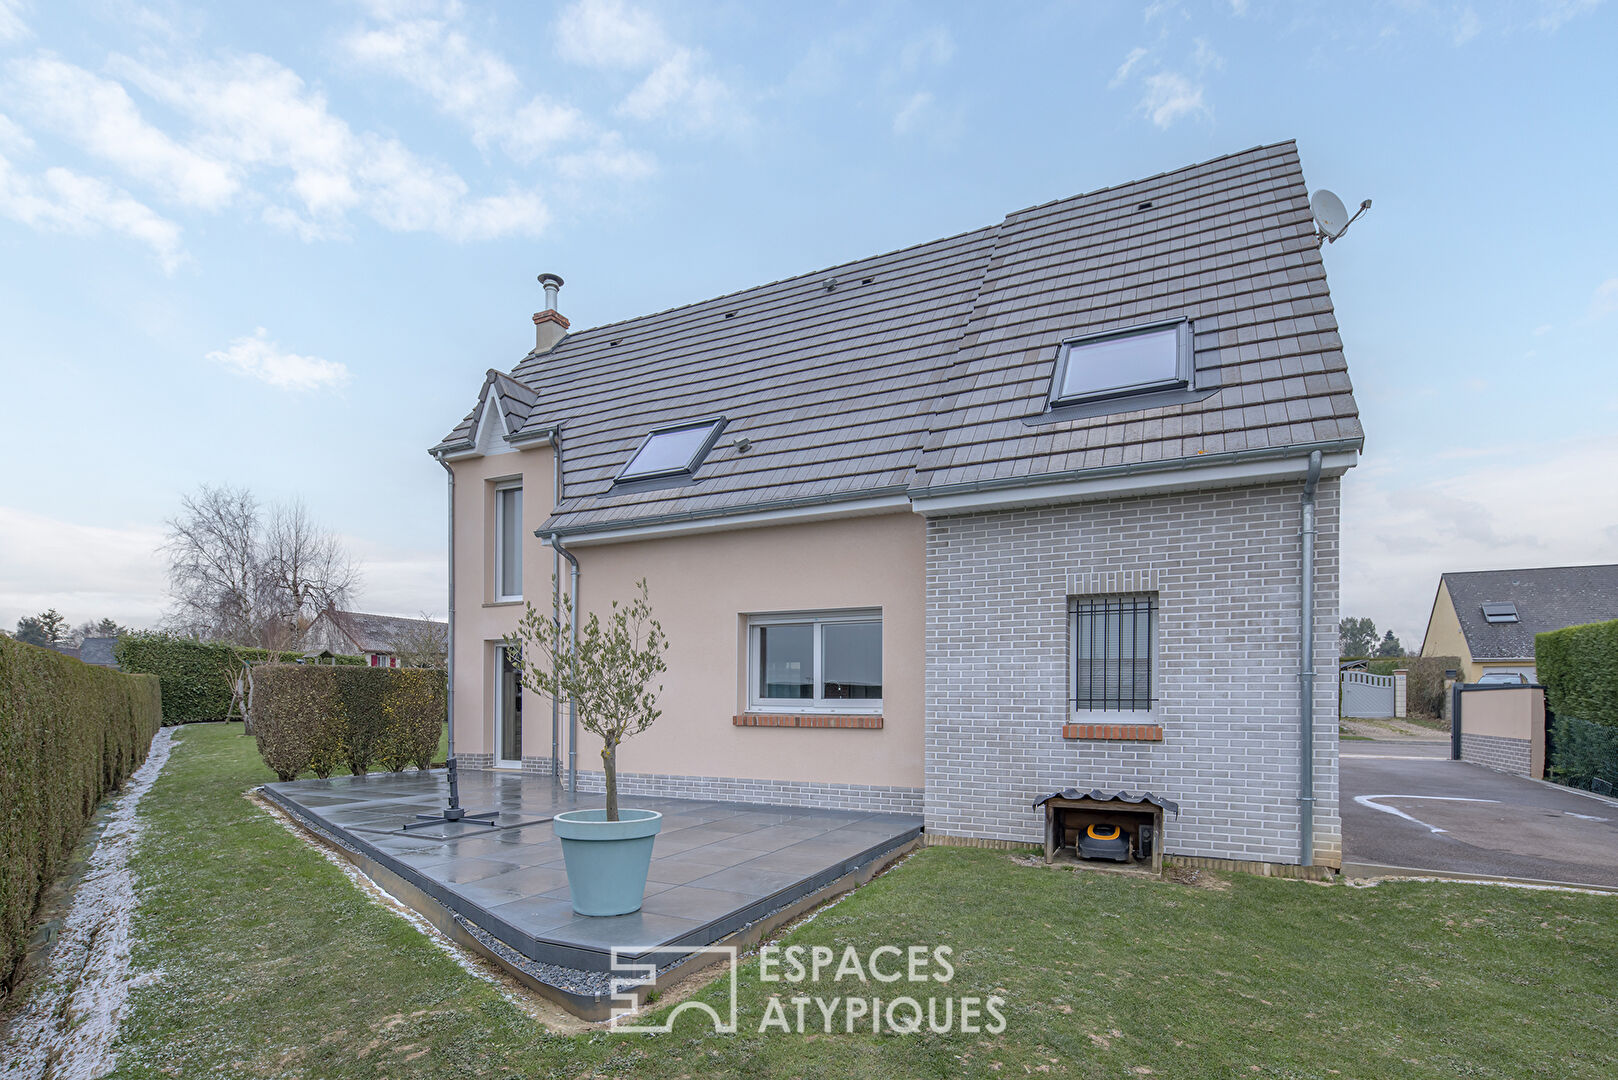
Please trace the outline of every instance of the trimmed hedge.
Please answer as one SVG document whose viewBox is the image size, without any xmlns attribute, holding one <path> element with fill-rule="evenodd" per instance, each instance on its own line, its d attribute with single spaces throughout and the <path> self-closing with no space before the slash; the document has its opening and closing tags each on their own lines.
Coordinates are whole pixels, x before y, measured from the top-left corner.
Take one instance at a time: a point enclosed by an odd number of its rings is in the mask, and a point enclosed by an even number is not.
<svg viewBox="0 0 1618 1080">
<path fill-rule="evenodd" d="M 1438 719 L 1443 715 L 1444 701 L 1444 674 L 1446 670 L 1460 670 L 1463 666 L 1459 657 L 1438 657 L 1381 658 L 1372 660 L 1368 665 L 1369 672 L 1380 675 L 1390 675 L 1397 670 L 1407 670 L 1407 713 L 1429 719 Z"/>
<path fill-rule="evenodd" d="M 295 652 L 279 652 L 194 639 L 161 632 L 122 634 L 114 645 L 114 656 L 123 672 L 156 674 L 161 679 L 165 725 L 226 719 L 229 714 L 234 682 L 244 662 L 293 661 L 303 654 Z M 366 666 L 363 657 L 336 656 L 336 664 Z"/>
<path fill-rule="evenodd" d="M 59 873 L 104 794 L 118 785 L 141 764 L 162 721 L 159 679 L 144 675 L 130 675 L 87 664 L 57 652 L 0 637 L 0 987 L 9 987 L 26 946 L 29 927 L 41 890 Z"/>
<path fill-rule="evenodd" d="M 1535 635 L 1535 658 L 1537 678 L 1546 688 L 1546 704 L 1553 717 L 1547 768 L 1552 778 L 1567 785 L 1587 788 L 1596 777 L 1618 784 L 1618 620 L 1564 628 Z"/>
<path fill-rule="evenodd" d="M 1592 780 L 1598 777 L 1618 786 L 1618 726 L 1599 724 L 1569 716 L 1555 716 L 1551 724 L 1548 770 L 1551 779 L 1570 786 L 1589 788 Z"/>
<path fill-rule="evenodd" d="M 1618 620 L 1570 627 L 1537 634 L 1535 640 L 1536 677 L 1546 688 L 1547 705 L 1556 715 L 1573 717 L 1595 724 L 1618 727 Z"/>
<path fill-rule="evenodd" d="M 430 767 L 446 717 L 446 686 L 443 671 L 273 663 L 254 667 L 254 732 L 263 761 L 284 782 L 309 769 L 323 779 L 344 765 L 353 773 L 363 774 L 378 762 L 394 772 L 413 764 L 422 769 Z"/>
</svg>

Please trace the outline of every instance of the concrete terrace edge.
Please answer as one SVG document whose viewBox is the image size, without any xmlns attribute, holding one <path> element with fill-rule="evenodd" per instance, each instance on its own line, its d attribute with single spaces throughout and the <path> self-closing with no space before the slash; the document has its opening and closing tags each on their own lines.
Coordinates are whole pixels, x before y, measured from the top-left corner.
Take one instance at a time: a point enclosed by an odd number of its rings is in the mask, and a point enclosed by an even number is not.
<svg viewBox="0 0 1618 1080">
<path fill-rule="evenodd" d="M 655 982 L 615 995 L 609 990 L 593 993 L 578 992 L 545 980 L 534 968 L 539 965 L 565 967 L 553 960 L 531 957 L 484 925 L 474 921 L 434 894 L 442 890 L 425 882 L 423 876 L 359 840 L 339 833 L 297 804 L 262 784 L 251 791 L 286 814 L 299 828 L 349 862 L 375 884 L 422 917 L 453 942 L 494 963 L 524 986 L 586 1021 L 610 1021 L 621 998 L 632 992 L 639 1003 L 717 962 L 711 957 L 693 956 L 659 968 Z M 914 832 L 886 841 L 750 906 L 729 919 L 750 919 L 707 944 L 747 949 L 782 927 L 827 902 L 871 881 L 881 870 L 923 844 L 920 826 Z M 672 951 L 695 942 L 680 942 L 660 947 Z M 752 909 L 774 904 L 774 908 L 751 916 Z M 482 908 L 460 897 L 462 904 L 482 912 Z M 572 968 L 582 974 L 600 974 L 592 969 Z M 490 917 L 489 922 L 502 927 L 500 919 Z"/>
</svg>

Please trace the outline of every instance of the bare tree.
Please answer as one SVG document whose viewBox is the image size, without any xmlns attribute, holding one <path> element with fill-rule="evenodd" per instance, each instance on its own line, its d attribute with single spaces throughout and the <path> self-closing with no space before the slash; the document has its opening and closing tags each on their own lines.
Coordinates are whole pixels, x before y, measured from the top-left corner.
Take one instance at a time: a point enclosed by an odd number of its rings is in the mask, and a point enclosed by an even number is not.
<svg viewBox="0 0 1618 1080">
<path fill-rule="evenodd" d="M 245 488 L 203 485 L 196 494 L 182 497 L 182 512 L 167 522 L 169 536 L 162 550 L 168 555 L 171 607 L 167 622 L 174 629 L 208 639 L 275 649 L 291 647 L 306 625 L 325 607 L 346 604 L 359 585 L 359 571 L 334 534 L 316 525 L 300 501 L 272 507 L 266 517 L 256 497 Z"/>
<path fill-rule="evenodd" d="M 346 606 L 360 583 L 360 570 L 334 533 L 316 524 L 300 499 L 273 507 L 262 546 L 262 572 L 275 626 L 290 628 L 292 636 L 282 644 L 268 647 L 290 647 L 321 611 Z"/>
<path fill-rule="evenodd" d="M 447 668 L 448 643 L 447 624 L 435 621 L 431 615 L 423 613 L 419 621 L 415 621 L 393 634 L 389 645 L 401 666 L 442 670 Z"/>
</svg>

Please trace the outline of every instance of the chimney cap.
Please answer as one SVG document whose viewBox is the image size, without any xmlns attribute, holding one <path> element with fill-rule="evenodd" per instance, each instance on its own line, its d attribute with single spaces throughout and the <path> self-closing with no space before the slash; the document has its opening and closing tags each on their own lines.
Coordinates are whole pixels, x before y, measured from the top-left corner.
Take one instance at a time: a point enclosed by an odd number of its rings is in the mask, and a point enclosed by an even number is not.
<svg viewBox="0 0 1618 1080">
<path fill-rule="evenodd" d="M 558 288 L 564 285 L 564 281 L 560 276 L 553 273 L 543 273 L 538 276 L 537 280 L 543 285 L 552 285 Z"/>
</svg>

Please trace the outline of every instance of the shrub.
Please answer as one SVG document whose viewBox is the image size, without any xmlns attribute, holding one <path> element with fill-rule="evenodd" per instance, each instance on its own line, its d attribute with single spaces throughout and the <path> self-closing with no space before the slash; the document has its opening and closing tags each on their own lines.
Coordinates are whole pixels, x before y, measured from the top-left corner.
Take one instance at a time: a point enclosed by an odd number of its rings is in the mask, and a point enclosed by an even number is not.
<svg viewBox="0 0 1618 1080">
<path fill-rule="evenodd" d="M 446 684 L 443 672 L 429 669 L 399 669 L 386 673 L 388 686 L 384 699 L 384 729 L 378 748 L 382 764 L 390 770 L 397 771 L 412 763 L 421 769 L 429 768 L 436 753 L 446 716 Z"/>
<path fill-rule="evenodd" d="M 1618 620 L 1564 628 L 1535 635 L 1536 676 L 1546 688 L 1547 706 L 1559 717 L 1574 717 L 1593 724 L 1618 727 Z"/>
<path fill-rule="evenodd" d="M 254 729 L 262 759 L 283 782 L 309 768 L 323 779 L 344 764 L 355 774 L 363 774 L 377 761 L 395 772 L 413 763 L 424 769 L 430 766 L 446 715 L 446 691 L 443 673 L 422 669 L 395 669 L 273 663 L 255 666 Z"/>
<path fill-rule="evenodd" d="M 1547 764 L 1550 778 L 1560 783 L 1589 789 L 1592 780 L 1598 777 L 1618 785 L 1618 726 L 1599 724 L 1569 716 L 1555 716 L 1551 725 Z"/>
<path fill-rule="evenodd" d="M 1446 670 L 1461 670 L 1462 663 L 1459 657 L 1402 657 L 1371 660 L 1367 669 L 1375 674 L 1390 675 L 1397 670 L 1407 670 L 1407 711 L 1410 715 L 1432 719 L 1440 718 L 1443 714 L 1444 700 L 1444 674 Z"/>
<path fill-rule="evenodd" d="M 365 774 L 376 759 L 384 736 L 386 723 L 385 698 L 393 672 L 389 669 L 368 667 L 342 671 L 337 682 L 343 722 L 341 736 L 343 760 L 353 774 Z"/>
<path fill-rule="evenodd" d="M 328 775 L 335 755 L 328 741 L 331 725 L 327 722 L 338 706 L 335 691 L 335 668 L 327 665 L 305 665 L 270 663 L 257 666 L 254 672 L 254 733 L 259 751 L 266 765 L 283 781 L 291 780 L 311 766 L 318 754 Z"/>
<path fill-rule="evenodd" d="M 87 665 L 67 656 L 0 636 L 0 986 L 9 985 L 28 940 L 28 927 L 41 891 L 62 868 L 103 795 L 118 785 L 143 762 L 162 719 L 159 679 Z"/>
<path fill-rule="evenodd" d="M 146 632 L 121 635 L 114 646 L 114 657 L 125 672 L 155 674 L 161 679 L 165 725 L 225 719 L 229 715 L 234 682 L 245 662 L 294 661 L 303 654 L 295 652 L 277 652 L 216 642 L 207 642 L 163 632 Z M 363 657 L 335 657 L 338 665 L 365 665 Z"/>
</svg>

